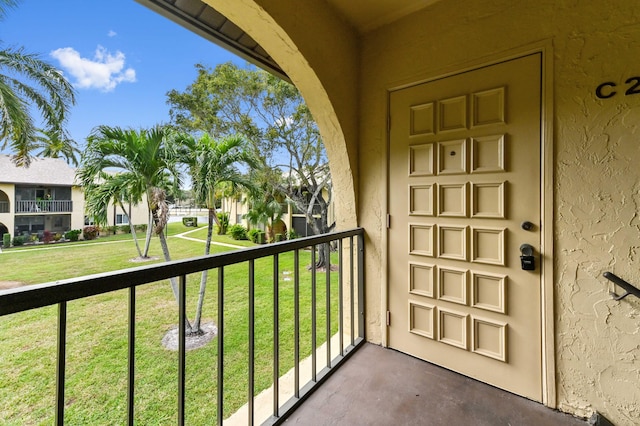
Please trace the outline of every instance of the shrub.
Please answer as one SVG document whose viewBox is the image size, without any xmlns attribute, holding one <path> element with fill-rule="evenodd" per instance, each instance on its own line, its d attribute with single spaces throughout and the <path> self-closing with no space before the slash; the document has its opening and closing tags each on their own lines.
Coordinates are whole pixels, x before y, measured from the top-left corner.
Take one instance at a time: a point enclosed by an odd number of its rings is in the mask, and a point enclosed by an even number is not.
<svg viewBox="0 0 640 426">
<path fill-rule="evenodd" d="M 217 234 L 220 235 L 226 235 L 229 227 L 229 214 L 225 212 L 222 212 L 217 214 L 218 219 L 220 223 L 220 226 L 218 227 Z"/>
<path fill-rule="evenodd" d="M 43 233 L 42 241 L 46 244 L 50 243 L 53 239 L 54 235 L 51 231 L 45 230 Z"/>
<path fill-rule="evenodd" d="M 22 246 L 25 242 L 25 237 L 19 236 L 17 236 L 13 238 L 13 245 L 16 246 Z"/>
<path fill-rule="evenodd" d="M 82 231 L 83 238 L 86 240 L 93 240 L 97 238 L 99 230 L 97 226 L 91 225 L 87 226 L 85 226 Z"/>
<path fill-rule="evenodd" d="M 78 241 L 79 236 L 82 232 L 81 230 L 77 229 L 75 230 L 70 230 L 66 232 L 65 231 L 64 237 L 65 235 L 65 239 L 72 241 Z"/>
<path fill-rule="evenodd" d="M 136 232 L 139 232 L 146 233 L 147 229 L 147 224 L 142 224 L 138 225 L 134 225 L 134 228 Z"/>
<path fill-rule="evenodd" d="M 263 232 L 258 229 L 252 228 L 254 229 L 249 230 L 247 233 L 249 240 L 253 242 L 254 243 L 258 243 L 258 234 L 262 233 L 260 232 Z"/>
<path fill-rule="evenodd" d="M 228 232 L 234 240 L 246 240 L 247 238 L 247 232 L 246 228 L 241 225 L 237 224 L 236 224 L 229 227 Z"/>
<path fill-rule="evenodd" d="M 294 229 L 292 229 L 288 231 L 287 230 L 286 237 L 288 240 L 292 240 L 300 237 Z"/>
<path fill-rule="evenodd" d="M 3 233 L 3 245 L 5 248 L 9 248 L 11 244 L 11 236 L 9 233 L 5 233 L 4 235 Z"/>
<path fill-rule="evenodd" d="M 55 233 L 53 237 L 53 240 L 57 242 L 58 241 L 62 239 L 62 234 L 60 233 Z"/>
<path fill-rule="evenodd" d="M 191 227 L 197 227 L 197 217 L 183 217 L 182 222 L 184 226 Z"/>
<path fill-rule="evenodd" d="M 117 231 L 117 232 L 124 233 L 129 233 L 132 231 L 130 231 L 131 229 L 129 225 L 121 225 L 116 227 Z"/>
<path fill-rule="evenodd" d="M 275 234 L 275 242 L 280 242 L 284 240 L 284 234 L 280 233 L 276 233 L 278 234 Z"/>
</svg>

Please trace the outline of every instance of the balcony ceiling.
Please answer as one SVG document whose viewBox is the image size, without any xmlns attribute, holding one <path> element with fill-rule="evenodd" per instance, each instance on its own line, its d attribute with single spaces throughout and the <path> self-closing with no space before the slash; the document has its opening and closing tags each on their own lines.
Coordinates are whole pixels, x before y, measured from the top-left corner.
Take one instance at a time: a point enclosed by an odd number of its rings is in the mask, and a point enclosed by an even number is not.
<svg viewBox="0 0 640 426">
<path fill-rule="evenodd" d="M 379 27 L 383 26 L 430 5 L 441 0 L 324 0 L 333 6 L 351 25 L 357 29 L 360 34 L 364 34 Z"/>
<path fill-rule="evenodd" d="M 285 73 L 263 48 L 242 30 L 217 11 L 200 0 L 135 0 L 140 3 L 258 66 L 283 78 L 289 80 Z M 323 0 L 328 4 L 347 22 L 355 28 L 360 34 L 364 34 L 437 2 L 442 0 Z"/>
</svg>

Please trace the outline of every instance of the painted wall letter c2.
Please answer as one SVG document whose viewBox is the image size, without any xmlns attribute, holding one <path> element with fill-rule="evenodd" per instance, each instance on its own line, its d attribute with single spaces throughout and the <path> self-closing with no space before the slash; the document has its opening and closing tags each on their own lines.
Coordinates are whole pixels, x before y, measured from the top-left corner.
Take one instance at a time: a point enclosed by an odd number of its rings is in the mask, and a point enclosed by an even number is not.
<svg viewBox="0 0 640 426">
<path fill-rule="evenodd" d="M 607 99 L 612 97 L 617 93 L 615 90 L 611 90 L 617 86 L 616 83 L 612 82 L 606 82 L 597 86 L 596 91 L 596 97 L 600 99 Z"/>
</svg>

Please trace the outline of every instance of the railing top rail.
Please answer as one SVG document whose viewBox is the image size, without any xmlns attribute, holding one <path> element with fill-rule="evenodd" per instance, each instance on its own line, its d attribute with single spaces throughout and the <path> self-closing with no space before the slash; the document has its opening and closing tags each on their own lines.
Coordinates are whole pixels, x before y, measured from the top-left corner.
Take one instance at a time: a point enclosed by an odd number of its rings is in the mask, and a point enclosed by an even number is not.
<svg viewBox="0 0 640 426">
<path fill-rule="evenodd" d="M 0 291 L 0 316 L 56 304 L 62 302 L 93 296 L 174 277 L 235 264 L 307 247 L 363 234 L 363 227 L 341 231 L 249 248 L 241 250 L 196 257 L 151 265 L 112 271 L 52 282 L 9 289 Z"/>
</svg>

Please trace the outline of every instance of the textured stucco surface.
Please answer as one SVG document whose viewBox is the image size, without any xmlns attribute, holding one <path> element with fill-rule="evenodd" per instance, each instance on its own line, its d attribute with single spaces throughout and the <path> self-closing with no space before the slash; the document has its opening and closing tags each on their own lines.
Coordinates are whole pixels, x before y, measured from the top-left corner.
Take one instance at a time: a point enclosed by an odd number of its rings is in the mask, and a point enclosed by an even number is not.
<svg viewBox="0 0 640 426">
<path fill-rule="evenodd" d="M 557 404 L 561 410 L 585 417 L 597 410 L 618 425 L 640 424 L 640 300 L 630 297 L 618 303 L 608 295 L 609 287 L 601 273 L 609 270 L 640 286 L 640 166 L 640 94 L 625 96 L 621 93 L 608 100 L 596 99 L 593 91 L 601 82 L 614 81 L 621 85 L 619 93 L 628 88 L 624 81 L 640 74 L 640 11 L 636 2 L 461 0 L 454 2 L 442 2 L 364 37 L 362 44 L 361 90 L 360 203 L 361 222 L 370 237 L 367 254 L 368 295 L 377 294 L 381 301 L 368 299 L 369 307 L 382 304 L 381 283 L 374 281 L 383 274 L 385 196 L 386 177 L 384 170 L 386 142 L 386 89 L 435 76 L 467 63 L 544 40 L 550 40 L 553 45 L 553 55 L 554 127 L 554 267 Z M 383 333 L 368 334 L 374 340 Z"/>
</svg>

